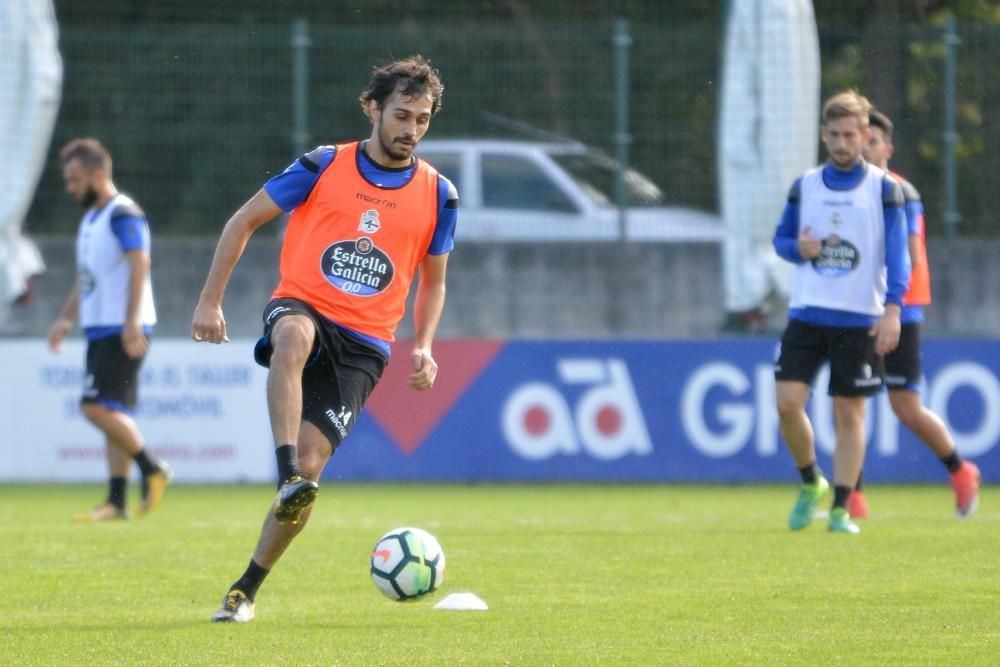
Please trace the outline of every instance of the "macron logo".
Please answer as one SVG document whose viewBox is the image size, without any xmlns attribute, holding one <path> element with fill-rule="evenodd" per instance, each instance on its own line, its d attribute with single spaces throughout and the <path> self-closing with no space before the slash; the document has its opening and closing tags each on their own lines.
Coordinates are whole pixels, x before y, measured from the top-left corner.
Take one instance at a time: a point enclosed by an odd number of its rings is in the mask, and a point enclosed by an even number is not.
<svg viewBox="0 0 1000 667">
<path fill-rule="evenodd" d="M 331 409 L 326 410 L 325 414 L 339 434 L 342 440 L 348 435 L 349 423 L 354 413 L 346 410 L 346 406 L 342 406 L 340 412 L 336 413 Z"/>
</svg>

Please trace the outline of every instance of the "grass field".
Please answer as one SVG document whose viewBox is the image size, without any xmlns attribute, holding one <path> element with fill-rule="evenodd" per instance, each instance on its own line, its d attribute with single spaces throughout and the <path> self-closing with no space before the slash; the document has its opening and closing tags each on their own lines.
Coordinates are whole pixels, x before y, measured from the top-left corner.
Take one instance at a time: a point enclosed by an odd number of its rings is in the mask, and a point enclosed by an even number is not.
<svg viewBox="0 0 1000 667">
<path fill-rule="evenodd" d="M 98 486 L 0 485 L 0 665 L 379 665 L 640 665 L 695 664 L 1000 665 L 1000 502 L 993 488 L 985 488 L 979 514 L 964 523 L 952 518 L 949 487 L 870 486 L 866 494 L 873 512 L 858 537 L 828 534 L 822 521 L 796 535 L 784 528 L 795 487 L 613 486 L 441 486 L 325 484 L 312 520 L 257 595 L 257 620 L 245 625 L 212 624 L 207 619 L 248 561 L 271 490 L 264 487 L 172 487 L 162 508 L 146 519 L 99 525 L 71 525 L 69 514 L 97 503 L 104 491 Z M 434 597 L 410 603 L 395 603 L 377 593 L 367 571 L 369 550 L 383 531 L 406 524 L 427 528 L 440 539 L 449 561 L 445 585 Z M 433 610 L 446 593 L 474 591 L 491 606 L 485 613 Z"/>
</svg>

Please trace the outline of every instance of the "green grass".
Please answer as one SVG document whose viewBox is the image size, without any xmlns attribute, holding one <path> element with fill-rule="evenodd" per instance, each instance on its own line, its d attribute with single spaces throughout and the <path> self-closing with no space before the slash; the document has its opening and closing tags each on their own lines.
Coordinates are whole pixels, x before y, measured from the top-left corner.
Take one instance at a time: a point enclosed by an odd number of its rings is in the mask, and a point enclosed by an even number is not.
<svg viewBox="0 0 1000 667">
<path fill-rule="evenodd" d="M 492 486 L 328 485 L 323 486 L 313 519 L 269 577 L 257 598 L 257 620 L 245 625 L 211 624 L 208 618 L 249 559 L 272 490 L 264 487 L 172 487 L 162 508 L 144 520 L 96 525 L 71 525 L 69 514 L 95 504 L 104 492 L 100 486 L 0 485 L 0 665 L 373 665 L 546 665 L 777 664 L 924 665 L 996 665 L 1000 660 L 1000 504 L 992 488 L 986 488 L 978 515 L 963 523 L 952 518 L 949 487 L 870 486 L 866 494 L 873 512 L 858 537 L 827 534 L 823 521 L 796 535 L 784 528 L 795 487 L 613 486 Z M 369 551 L 380 534 L 399 525 L 416 525 L 434 532 L 447 552 L 446 584 L 433 597 L 410 603 L 394 603 L 377 592 L 366 571 Z M 433 610 L 446 593 L 474 591 L 491 606 L 487 613 Z"/>
</svg>

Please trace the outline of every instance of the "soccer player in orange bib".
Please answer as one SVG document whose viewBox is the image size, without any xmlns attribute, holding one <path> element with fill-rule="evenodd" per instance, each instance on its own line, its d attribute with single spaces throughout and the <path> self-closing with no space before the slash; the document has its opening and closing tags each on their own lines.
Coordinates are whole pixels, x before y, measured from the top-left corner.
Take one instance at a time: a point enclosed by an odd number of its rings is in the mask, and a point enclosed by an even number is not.
<svg viewBox="0 0 1000 667">
<path fill-rule="evenodd" d="M 254 599 L 263 580 L 308 520 L 324 465 L 349 432 L 388 361 L 393 334 L 403 315 L 411 282 L 419 270 L 414 310 L 415 336 L 409 385 L 420 392 L 432 388 L 438 370 L 431 348 L 444 305 L 447 258 L 453 247 L 458 195 L 453 184 L 413 153 L 441 106 L 443 87 L 437 71 L 420 55 L 376 67 L 359 101 L 373 128 L 368 140 L 315 148 L 272 179 L 231 217 L 223 231 L 192 321 L 191 334 L 195 342 L 227 343 L 228 339 L 221 306 L 226 285 L 252 233 L 284 211 L 291 213 L 280 258 L 280 281 L 264 311 L 264 331 L 255 348 L 255 360 L 268 368 L 267 399 L 278 469 L 278 493 L 264 523 L 254 554 L 245 573 L 230 587 L 212 621 L 246 622 L 254 618 Z"/>
<path fill-rule="evenodd" d="M 936 454 L 948 470 L 956 499 L 956 516 L 963 519 L 975 512 L 979 497 L 980 471 L 974 463 L 962 459 L 944 423 L 940 417 L 923 405 L 920 394 L 921 372 L 921 326 L 924 306 L 931 304 L 930 276 L 927 259 L 924 213 L 920 195 L 916 188 L 897 172 L 891 172 L 903 189 L 912 271 L 910 286 L 903 299 L 900 342 L 897 348 L 885 356 L 885 381 L 893 410 L 898 418 Z M 863 149 L 864 157 L 868 162 L 886 171 L 893 152 L 893 122 L 879 111 L 871 111 L 869 118 L 871 133 Z M 848 507 L 853 518 L 865 518 L 868 514 L 868 506 L 862 491 L 861 477 L 850 497 Z"/>
</svg>

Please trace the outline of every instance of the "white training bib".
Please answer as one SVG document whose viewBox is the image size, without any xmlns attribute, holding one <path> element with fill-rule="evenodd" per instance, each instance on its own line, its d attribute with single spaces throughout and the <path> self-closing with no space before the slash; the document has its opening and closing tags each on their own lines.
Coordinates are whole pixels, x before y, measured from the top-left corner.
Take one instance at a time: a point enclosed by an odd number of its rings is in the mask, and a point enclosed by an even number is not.
<svg viewBox="0 0 1000 667">
<path fill-rule="evenodd" d="M 77 267 L 81 287 L 79 318 L 81 328 L 124 325 L 126 317 L 130 274 L 129 265 L 120 243 L 112 230 L 111 223 L 112 215 L 117 207 L 127 205 L 138 209 L 130 198 L 118 193 L 100 211 L 88 210 L 81 219 L 76 245 Z M 145 280 L 140 308 L 140 318 L 143 326 L 151 326 L 156 323 L 156 317 L 151 282 L 148 274 Z"/>
<path fill-rule="evenodd" d="M 811 236 L 822 240 L 823 246 L 820 256 L 796 266 L 790 300 L 791 308 L 818 307 L 876 316 L 882 316 L 887 288 L 887 272 L 885 264 L 885 225 L 882 190 L 884 171 L 872 165 L 866 165 L 866 175 L 855 188 L 845 191 L 832 190 L 823 183 L 822 166 L 810 170 L 802 177 L 799 221 L 800 231 L 809 226 Z"/>
</svg>

